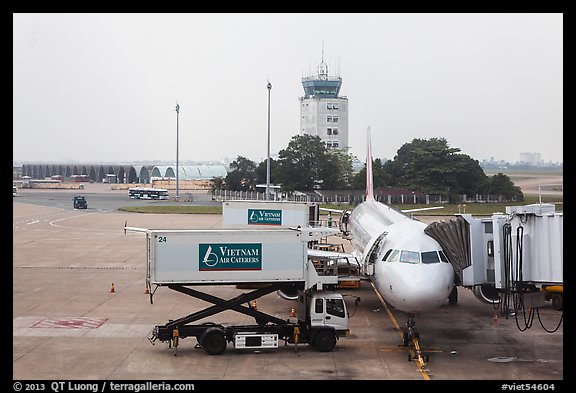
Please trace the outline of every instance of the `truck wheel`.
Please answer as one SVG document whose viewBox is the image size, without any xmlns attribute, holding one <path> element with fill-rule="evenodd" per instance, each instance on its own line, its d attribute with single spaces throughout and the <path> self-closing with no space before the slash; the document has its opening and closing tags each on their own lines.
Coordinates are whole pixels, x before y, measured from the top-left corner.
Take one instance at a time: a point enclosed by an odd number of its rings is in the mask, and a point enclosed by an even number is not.
<svg viewBox="0 0 576 393">
<path fill-rule="evenodd" d="M 225 336 L 223 332 L 219 330 L 213 330 L 206 333 L 202 340 L 201 344 L 208 354 L 213 355 L 219 355 L 223 353 L 226 348 L 227 344 Z"/>
<path fill-rule="evenodd" d="M 314 345 L 319 351 L 324 352 L 329 352 L 333 350 L 336 344 L 336 337 L 334 332 L 329 330 L 320 330 L 316 335 L 314 339 Z"/>
</svg>

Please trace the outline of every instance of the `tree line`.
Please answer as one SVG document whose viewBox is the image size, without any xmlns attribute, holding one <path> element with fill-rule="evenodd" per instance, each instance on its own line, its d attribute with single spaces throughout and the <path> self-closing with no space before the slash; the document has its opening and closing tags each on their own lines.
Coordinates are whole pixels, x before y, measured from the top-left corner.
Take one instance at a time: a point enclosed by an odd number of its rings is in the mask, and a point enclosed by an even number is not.
<svg viewBox="0 0 576 393">
<path fill-rule="evenodd" d="M 432 138 L 428 139 L 415 139 L 399 148 L 394 158 L 386 161 L 378 158 L 372 160 L 374 187 L 402 187 L 428 194 L 436 194 L 456 199 L 456 195 L 467 194 L 500 195 L 510 199 L 524 199 L 519 187 L 515 186 L 508 176 L 501 173 L 489 177 L 485 174 L 478 161 L 461 152 L 459 148 L 450 147 L 445 138 Z M 283 192 L 308 191 L 316 189 L 331 190 L 364 189 L 366 180 L 366 164 L 359 173 L 354 173 L 352 163 L 355 157 L 344 149 L 327 148 L 318 136 L 306 135 L 297 135 L 292 138 L 287 147 L 279 152 L 277 160 L 270 158 L 270 183 L 280 185 Z M 214 188 L 238 191 L 250 191 L 255 189 L 257 184 L 267 183 L 267 160 L 257 163 L 239 155 L 230 165 L 230 169 L 226 177 L 215 179 Z"/>
</svg>

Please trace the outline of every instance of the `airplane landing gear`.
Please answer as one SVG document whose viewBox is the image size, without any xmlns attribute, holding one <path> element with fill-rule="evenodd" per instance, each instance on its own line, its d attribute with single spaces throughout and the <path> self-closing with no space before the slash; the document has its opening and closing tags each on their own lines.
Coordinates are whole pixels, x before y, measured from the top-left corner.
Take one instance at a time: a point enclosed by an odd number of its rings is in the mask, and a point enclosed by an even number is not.
<svg viewBox="0 0 576 393">
<path fill-rule="evenodd" d="M 414 314 L 410 313 L 409 312 L 408 317 L 406 324 L 407 328 L 405 332 L 404 330 L 403 337 L 403 345 L 407 347 L 411 345 L 414 338 L 418 339 L 419 338 L 419 334 L 415 330 L 414 326 L 415 328 Z"/>
<path fill-rule="evenodd" d="M 429 355 L 424 355 L 421 347 L 419 337 L 419 333 L 415 329 L 414 314 L 410 313 L 409 312 L 408 317 L 406 324 L 407 328 L 403 333 L 403 345 L 409 349 L 408 361 L 417 360 L 422 368 L 429 360 Z M 412 349 L 414 352 L 413 354 Z"/>
</svg>

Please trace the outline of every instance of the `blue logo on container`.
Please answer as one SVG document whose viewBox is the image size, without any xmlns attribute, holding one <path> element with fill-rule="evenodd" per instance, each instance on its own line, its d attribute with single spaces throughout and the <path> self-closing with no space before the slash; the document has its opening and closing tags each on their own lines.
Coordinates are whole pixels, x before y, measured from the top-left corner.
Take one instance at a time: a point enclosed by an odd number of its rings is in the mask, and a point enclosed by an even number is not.
<svg viewBox="0 0 576 393">
<path fill-rule="evenodd" d="M 216 244 L 212 243 L 210 244 L 199 244 L 199 271 L 228 270 L 262 270 L 262 243 L 252 243 Z"/>
<path fill-rule="evenodd" d="M 248 209 L 248 225 L 282 225 L 282 210 L 258 209 Z"/>
</svg>

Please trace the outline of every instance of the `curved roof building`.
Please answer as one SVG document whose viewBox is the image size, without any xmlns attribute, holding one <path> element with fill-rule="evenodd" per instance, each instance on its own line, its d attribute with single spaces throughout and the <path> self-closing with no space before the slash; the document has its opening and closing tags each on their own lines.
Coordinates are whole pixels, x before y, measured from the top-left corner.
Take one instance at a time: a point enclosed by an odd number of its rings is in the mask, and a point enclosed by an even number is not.
<svg viewBox="0 0 576 393">
<path fill-rule="evenodd" d="M 119 183 L 150 183 L 152 178 L 176 178 L 175 166 L 133 165 L 91 164 L 22 164 L 22 176 L 28 176 L 34 179 L 42 179 L 56 175 L 62 175 L 64 179 L 68 179 L 73 175 L 87 175 L 89 179 L 95 182 L 101 182 L 102 180 L 112 178 L 112 181 Z M 224 165 L 193 165 L 191 166 L 179 166 L 178 175 L 179 179 L 186 180 L 203 180 L 212 179 L 218 177 L 224 177 L 228 174 Z"/>
</svg>

